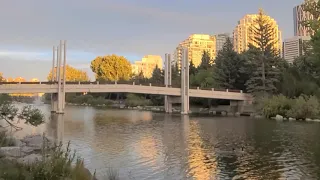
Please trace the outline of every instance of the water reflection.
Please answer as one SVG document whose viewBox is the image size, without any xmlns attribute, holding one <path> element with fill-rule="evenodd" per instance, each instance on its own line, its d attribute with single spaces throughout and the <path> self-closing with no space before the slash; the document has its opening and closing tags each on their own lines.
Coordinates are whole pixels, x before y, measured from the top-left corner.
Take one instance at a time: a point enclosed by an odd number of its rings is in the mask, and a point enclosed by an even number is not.
<svg viewBox="0 0 320 180">
<path fill-rule="evenodd" d="M 40 133 L 45 132 L 58 141 L 66 142 L 71 141 L 71 147 L 77 151 L 85 160 L 86 166 L 91 170 L 97 170 L 98 177 L 102 177 L 110 167 L 118 169 L 121 179 L 150 179 L 154 180 L 161 179 L 199 179 L 203 180 L 211 179 L 320 179 L 320 143 L 317 139 L 320 135 L 320 124 L 312 123 L 285 123 L 263 120 L 257 120 L 246 118 L 230 118 L 194 117 L 163 114 L 131 110 L 106 110 L 87 107 L 67 107 L 66 113 L 61 116 L 51 116 L 46 106 L 41 106 L 47 117 L 47 124 L 35 128 L 25 127 L 24 134 Z"/>
<path fill-rule="evenodd" d="M 63 137 L 64 135 L 64 124 L 63 119 L 64 121 L 64 115 L 60 114 L 51 114 L 50 117 L 49 121 L 45 124 L 47 124 L 46 131 L 47 135 L 53 139 L 54 139 L 55 143 L 58 144 L 64 141 Z"/>
</svg>

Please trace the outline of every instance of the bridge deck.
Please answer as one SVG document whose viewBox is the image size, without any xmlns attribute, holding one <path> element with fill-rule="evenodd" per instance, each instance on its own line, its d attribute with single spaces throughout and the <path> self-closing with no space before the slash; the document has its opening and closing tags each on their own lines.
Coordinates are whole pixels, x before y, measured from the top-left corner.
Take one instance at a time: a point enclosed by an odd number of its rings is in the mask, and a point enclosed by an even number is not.
<svg viewBox="0 0 320 180">
<path fill-rule="evenodd" d="M 140 85 L 126 84 L 107 84 L 85 83 L 81 83 L 67 82 L 65 89 L 66 93 L 76 92 L 109 93 L 115 93 L 120 92 L 129 93 L 150 94 L 165 95 L 176 96 L 180 96 L 181 92 L 180 88 L 165 87 Z M 0 83 L 0 93 L 58 93 L 58 84 L 51 82 L 25 82 L 23 83 Z M 213 90 L 190 89 L 189 92 L 190 97 L 210 98 L 215 99 L 243 100 L 252 100 L 251 95 L 246 93 L 238 92 L 219 91 Z"/>
</svg>

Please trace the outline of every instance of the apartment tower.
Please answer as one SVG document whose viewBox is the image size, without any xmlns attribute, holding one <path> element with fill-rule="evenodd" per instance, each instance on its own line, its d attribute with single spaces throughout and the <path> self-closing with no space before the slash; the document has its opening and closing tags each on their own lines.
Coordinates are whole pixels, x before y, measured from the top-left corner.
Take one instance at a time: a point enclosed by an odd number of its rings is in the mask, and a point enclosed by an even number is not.
<svg viewBox="0 0 320 180">
<path fill-rule="evenodd" d="M 219 34 L 215 35 L 216 41 L 216 50 L 217 54 L 220 50 L 222 50 L 225 43 L 227 39 L 228 38 L 232 39 L 231 38 L 229 33 L 222 33 L 224 34 Z"/>
<path fill-rule="evenodd" d="M 182 48 L 184 47 L 188 48 L 188 51 L 189 61 L 192 61 L 195 66 L 198 67 L 201 63 L 201 59 L 204 51 L 208 52 L 211 58 L 215 59 L 216 55 L 216 37 L 205 34 L 192 34 L 185 40 L 180 43 L 176 49 L 174 53 L 174 62 L 178 64 L 179 70 L 181 66 L 182 54 Z"/>
<path fill-rule="evenodd" d="M 289 63 L 293 63 L 294 59 L 304 54 L 305 53 L 304 51 L 305 43 L 309 41 L 310 40 L 310 36 L 295 36 L 295 37 L 288 39 L 284 40 L 283 44 L 282 55 L 285 60 Z"/>
<path fill-rule="evenodd" d="M 233 32 L 233 38 L 234 50 L 240 53 L 248 49 L 248 44 L 252 44 L 256 46 L 257 44 L 252 40 L 255 35 L 253 31 L 252 32 L 252 27 L 257 26 L 256 19 L 258 18 L 259 14 L 248 14 L 250 15 L 245 15 L 239 22 L 238 20 L 238 24 L 236 27 Z M 280 31 L 276 21 L 273 18 L 269 17 L 271 16 L 263 15 L 266 20 L 270 23 L 274 33 L 273 37 L 275 41 L 274 49 L 278 49 L 280 53 L 281 49 L 282 44 L 281 37 L 281 31 Z M 261 9 L 260 12 L 262 11 Z"/>
<path fill-rule="evenodd" d="M 144 77 L 147 78 L 151 78 L 152 76 L 152 74 L 155 68 L 157 67 L 160 69 L 164 68 L 161 66 L 163 65 L 161 56 L 155 55 L 147 55 L 143 57 L 141 61 L 135 61 L 134 65 L 133 63 L 132 66 L 132 73 L 137 75 L 141 72 L 142 72 Z"/>
</svg>

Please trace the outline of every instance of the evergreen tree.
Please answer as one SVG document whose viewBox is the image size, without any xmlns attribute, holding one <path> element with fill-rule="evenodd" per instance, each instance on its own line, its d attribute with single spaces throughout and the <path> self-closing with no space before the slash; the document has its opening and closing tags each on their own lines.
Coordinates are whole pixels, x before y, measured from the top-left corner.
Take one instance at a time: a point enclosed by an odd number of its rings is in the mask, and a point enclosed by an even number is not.
<svg viewBox="0 0 320 180">
<path fill-rule="evenodd" d="M 236 89 L 245 90 L 245 86 L 244 85 L 246 82 L 248 78 L 246 72 L 242 70 L 245 66 L 245 59 L 241 57 L 238 53 L 233 50 L 233 45 L 230 39 L 228 38 L 222 49 L 218 54 L 215 60 L 214 73 L 214 78 L 217 84 L 221 87 L 229 89 Z"/>
<path fill-rule="evenodd" d="M 252 63 L 253 71 L 249 79 L 246 84 L 248 92 L 253 93 L 261 93 L 264 95 L 271 93 L 276 92 L 277 89 L 275 85 L 278 81 L 280 72 L 278 68 L 277 61 L 281 60 L 279 56 L 279 49 L 274 49 L 275 45 L 278 41 L 274 37 L 274 30 L 270 21 L 260 8 L 257 19 L 255 21 L 256 25 L 252 25 L 250 29 L 254 34 L 252 38 L 254 45 L 253 44 L 249 46 L 249 51 L 254 51 L 254 59 L 255 59 Z"/>
<path fill-rule="evenodd" d="M 204 69 L 206 70 L 210 68 L 212 63 L 210 62 L 212 61 L 208 52 L 207 51 L 203 51 L 203 53 L 201 61 L 199 68 L 200 69 Z"/>
<path fill-rule="evenodd" d="M 181 85 L 181 80 L 178 64 L 178 62 L 176 62 L 175 65 L 172 66 L 172 72 L 171 70 L 172 74 L 171 76 L 172 78 L 172 86 L 176 87 L 180 87 Z"/>
<path fill-rule="evenodd" d="M 197 73 L 197 69 L 194 64 L 193 61 L 190 61 L 189 68 L 189 75 L 195 75 Z"/>
<path fill-rule="evenodd" d="M 163 85 L 164 83 L 164 75 L 162 70 L 156 65 L 156 66 L 152 74 L 151 81 L 151 83 L 153 83 L 157 85 Z"/>
<path fill-rule="evenodd" d="M 304 67 L 305 68 L 309 68 L 306 70 L 310 73 L 308 75 L 317 80 L 318 85 L 320 85 L 320 30 L 320 1 L 312 0 L 305 0 L 305 2 L 302 7 L 304 11 L 310 13 L 313 17 L 312 19 L 301 22 L 306 28 L 308 28 L 311 34 L 311 41 L 306 45 L 309 45 L 307 52 L 304 57 L 301 58 L 297 60 L 297 64 Z M 304 73 L 304 70 L 300 72 Z"/>
<path fill-rule="evenodd" d="M 140 71 L 139 74 L 134 77 L 134 82 L 137 84 L 143 84 L 147 83 L 148 79 L 147 81 L 147 78 L 144 77 L 144 75 L 142 71 Z"/>
</svg>

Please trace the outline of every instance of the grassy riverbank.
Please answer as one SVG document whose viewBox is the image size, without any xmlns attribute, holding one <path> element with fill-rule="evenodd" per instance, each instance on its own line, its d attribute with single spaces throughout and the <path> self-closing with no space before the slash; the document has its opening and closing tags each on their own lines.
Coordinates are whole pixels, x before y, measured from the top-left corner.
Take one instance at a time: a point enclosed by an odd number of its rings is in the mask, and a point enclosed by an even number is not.
<svg viewBox="0 0 320 180">
<path fill-rule="evenodd" d="M 95 173 L 92 174 L 85 166 L 83 160 L 79 157 L 76 156 L 76 151 L 72 152 L 70 148 L 70 142 L 64 149 L 61 143 L 58 145 L 49 145 L 43 142 L 42 148 L 38 151 L 30 152 L 31 147 L 28 147 L 28 142 L 17 140 L 3 132 L 0 132 L 0 179 L 11 180 L 25 180 L 29 179 L 40 180 L 96 180 Z M 120 178 L 117 171 L 110 168 L 105 177 L 101 178 L 104 180 L 116 180 Z M 19 155 L 15 154 L 16 149 L 21 149 Z M 19 157 L 24 153 L 26 157 Z M 27 156 L 26 150 L 31 153 Z M 30 139 L 31 137 L 26 137 Z"/>
<path fill-rule="evenodd" d="M 256 105 L 257 111 L 267 118 L 273 118 L 277 116 L 289 119 L 289 118 L 299 120 L 304 120 L 320 118 L 320 105 L 318 97 L 312 96 L 300 95 L 299 97 L 295 98 L 289 98 L 283 95 L 276 95 L 266 98 L 262 98 L 257 100 L 257 104 Z"/>
</svg>

